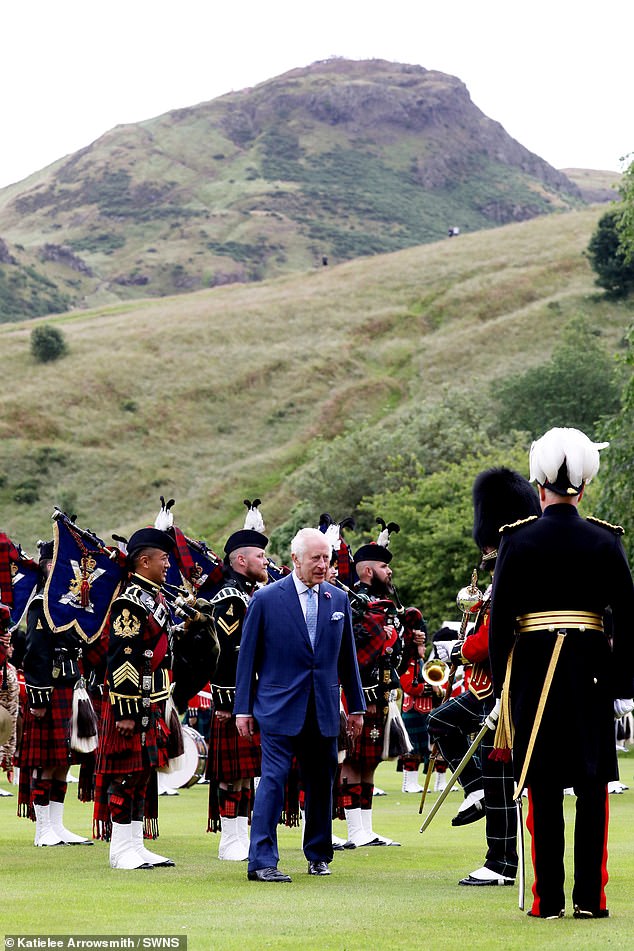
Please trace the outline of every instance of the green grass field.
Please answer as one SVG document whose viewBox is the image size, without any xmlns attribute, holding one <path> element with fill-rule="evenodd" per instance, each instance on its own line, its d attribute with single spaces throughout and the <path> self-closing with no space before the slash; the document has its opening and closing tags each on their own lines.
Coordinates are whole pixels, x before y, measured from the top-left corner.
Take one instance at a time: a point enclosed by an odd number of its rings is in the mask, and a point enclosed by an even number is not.
<svg viewBox="0 0 634 951">
<path fill-rule="evenodd" d="M 449 824 L 461 799 L 453 791 L 425 834 L 420 836 L 419 796 L 401 793 L 401 778 L 392 762 L 380 765 L 376 781 L 388 794 L 374 799 L 375 829 L 402 842 L 402 848 L 368 848 L 336 853 L 330 879 L 308 877 L 298 829 L 279 829 L 280 866 L 294 878 L 291 885 L 265 885 L 246 881 L 246 863 L 220 862 L 217 858 L 218 836 L 206 834 L 207 787 L 199 784 L 159 801 L 161 834 L 155 849 L 177 861 L 176 868 L 137 872 L 112 871 L 108 866 L 108 846 L 100 841 L 93 846 L 37 849 L 32 845 L 34 825 L 15 816 L 15 798 L 0 798 L 0 857 L 3 884 L 0 916 L 1 934 L 154 935 L 187 935 L 189 951 L 273 948 L 280 949 L 428 949 L 570 949 L 627 948 L 634 933 L 634 840 L 634 752 L 620 755 L 621 779 L 631 788 L 622 795 L 610 795 L 611 816 L 608 903 L 612 917 L 603 921 L 575 921 L 569 904 L 567 919 L 556 921 L 531 920 L 519 910 L 517 888 L 459 888 L 457 880 L 484 862 L 484 822 L 456 829 Z M 92 809 L 74 799 L 76 786 L 69 786 L 65 823 L 74 831 L 89 834 Z M 575 798 L 565 797 L 570 843 Z M 528 866 L 526 903 L 529 908 L 532 877 Z M 567 852 L 567 882 L 571 882 L 571 850 Z M 345 837 L 345 824 L 336 821 L 335 832 Z"/>
</svg>

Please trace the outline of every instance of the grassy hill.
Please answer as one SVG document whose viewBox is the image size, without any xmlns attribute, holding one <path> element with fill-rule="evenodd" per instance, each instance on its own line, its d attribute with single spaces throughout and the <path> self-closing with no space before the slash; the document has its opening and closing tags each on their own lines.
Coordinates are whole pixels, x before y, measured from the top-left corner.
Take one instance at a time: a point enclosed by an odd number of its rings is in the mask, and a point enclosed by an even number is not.
<svg viewBox="0 0 634 951">
<path fill-rule="evenodd" d="M 243 520 L 242 499 L 259 495 L 269 531 L 283 522 L 296 499 L 295 476 L 323 444 L 350 426 L 373 422 L 398 426 L 399 415 L 413 406 L 430 405 L 459 390 L 484 406 L 491 382 L 547 360 L 567 318 L 583 313 L 615 350 L 632 318 L 632 304 L 607 302 L 595 292 L 592 273 L 583 253 L 602 209 L 591 208 L 494 229 L 384 255 L 249 285 L 233 285 L 165 299 L 131 302 L 49 318 L 65 335 L 70 354 L 57 363 L 36 365 L 29 351 L 30 333 L 41 320 L 0 325 L 5 383 L 0 401 L 0 528 L 31 551 L 37 538 L 50 535 L 49 517 L 55 503 L 78 514 L 79 523 L 108 539 L 113 531 L 126 534 L 155 517 L 160 493 L 176 498 L 175 517 L 181 529 L 215 547 Z"/>
<path fill-rule="evenodd" d="M 576 183 L 519 144 L 474 105 L 464 84 L 458 78 L 424 68 L 375 60 L 361 62 L 333 59 L 289 72 L 250 88 L 132 125 L 118 126 L 89 146 L 0 192 L 0 234 L 13 254 L 28 252 L 48 279 L 53 269 L 58 293 L 82 308 L 128 299 L 157 297 L 319 268 L 324 257 L 332 264 L 440 240 L 452 226 L 470 232 L 581 205 L 584 199 Z M 0 320 L 32 315 L 32 310 L 17 311 L 13 297 L 4 297 L 0 281 Z"/>
</svg>

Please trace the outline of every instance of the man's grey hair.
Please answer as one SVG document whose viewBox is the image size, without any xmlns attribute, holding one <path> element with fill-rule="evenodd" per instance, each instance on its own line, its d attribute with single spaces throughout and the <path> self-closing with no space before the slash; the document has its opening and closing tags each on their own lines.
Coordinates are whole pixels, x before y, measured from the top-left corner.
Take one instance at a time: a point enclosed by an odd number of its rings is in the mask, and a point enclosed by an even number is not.
<svg viewBox="0 0 634 951">
<path fill-rule="evenodd" d="M 310 541 L 321 540 L 325 540 L 324 533 L 317 529 L 310 527 L 306 527 L 299 530 L 291 541 L 291 553 L 301 559 L 305 553 L 308 545 Z"/>
</svg>

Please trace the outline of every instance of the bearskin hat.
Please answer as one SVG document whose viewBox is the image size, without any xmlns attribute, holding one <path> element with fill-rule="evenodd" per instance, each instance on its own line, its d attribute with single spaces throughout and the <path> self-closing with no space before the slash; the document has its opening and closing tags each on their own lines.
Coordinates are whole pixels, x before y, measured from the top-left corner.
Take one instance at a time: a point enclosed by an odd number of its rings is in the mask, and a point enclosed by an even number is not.
<svg viewBox="0 0 634 951">
<path fill-rule="evenodd" d="M 497 549 L 499 542 L 499 530 L 501 526 L 534 515 L 540 515 L 541 511 L 538 495 L 528 480 L 516 471 L 503 467 L 497 467 L 483 471 L 476 477 L 473 487 L 473 505 L 474 511 L 473 538 L 482 552 L 487 548 Z"/>
</svg>

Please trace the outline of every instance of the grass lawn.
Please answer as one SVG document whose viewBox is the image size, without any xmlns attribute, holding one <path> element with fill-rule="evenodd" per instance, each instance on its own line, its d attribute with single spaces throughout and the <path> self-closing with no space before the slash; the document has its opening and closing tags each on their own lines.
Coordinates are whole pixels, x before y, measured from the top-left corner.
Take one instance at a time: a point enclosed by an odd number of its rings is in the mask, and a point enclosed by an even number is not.
<svg viewBox="0 0 634 951">
<path fill-rule="evenodd" d="M 402 848 L 368 848 L 336 853 L 330 879 L 308 877 L 298 829 L 280 829 L 280 867 L 294 878 L 291 885 L 264 885 L 246 881 L 246 863 L 220 862 L 217 858 L 218 836 L 206 834 L 207 786 L 198 785 L 159 800 L 161 836 L 155 848 L 176 860 L 176 868 L 137 872 L 112 871 L 108 866 L 108 845 L 100 842 L 91 847 L 33 848 L 34 825 L 15 816 L 16 799 L 0 798 L 0 864 L 3 882 L 0 921 L 1 934 L 154 935 L 187 935 L 189 951 L 272 948 L 281 949 L 412 949 L 416 948 L 521 949 L 552 948 L 558 951 L 631 947 L 634 927 L 634 752 L 620 755 L 621 779 L 631 788 L 622 795 L 610 795 L 610 881 L 608 887 L 609 920 L 573 921 L 569 895 L 568 918 L 552 922 L 528 919 L 518 908 L 517 888 L 459 888 L 457 880 L 484 862 L 484 822 L 454 829 L 449 825 L 461 798 L 453 792 L 424 835 L 420 836 L 419 796 L 401 793 L 401 777 L 392 763 L 381 764 L 376 781 L 388 794 L 374 799 L 375 829 L 402 842 Z M 70 786 L 66 812 L 67 826 L 89 835 L 92 809 L 74 799 L 75 786 Z M 571 844 L 575 798 L 566 796 L 565 806 Z M 530 907 L 531 870 L 528 866 L 526 904 Z M 335 832 L 345 838 L 345 824 L 336 821 Z M 572 882 L 569 853 L 566 880 Z"/>
</svg>

